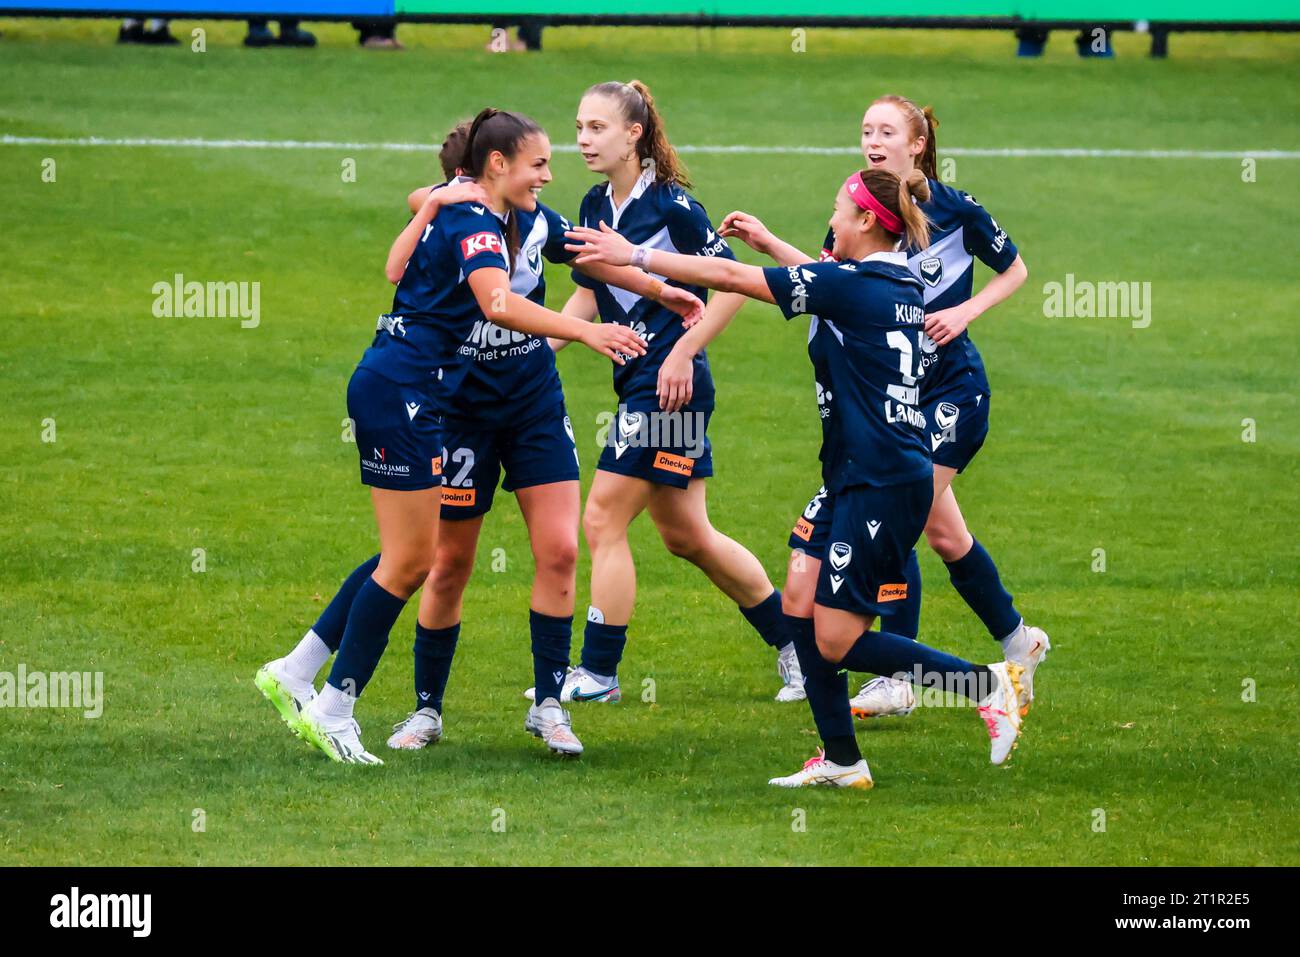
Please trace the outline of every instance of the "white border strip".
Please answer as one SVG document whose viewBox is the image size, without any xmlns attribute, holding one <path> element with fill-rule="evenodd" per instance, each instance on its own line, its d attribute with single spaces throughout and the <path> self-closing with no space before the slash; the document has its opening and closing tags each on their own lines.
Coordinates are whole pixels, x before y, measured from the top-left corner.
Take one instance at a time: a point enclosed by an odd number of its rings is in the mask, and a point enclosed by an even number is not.
<svg viewBox="0 0 1300 957">
<path fill-rule="evenodd" d="M 0 146 L 57 146 L 86 147 L 241 149 L 415 152 L 437 152 L 438 146 L 417 143 L 226 139 L 180 138 L 129 138 L 16 136 L 6 134 L 0 137 Z M 1300 160 L 1300 151 L 1280 150 L 1245 150 L 1241 151 L 1056 148 L 963 148 L 941 148 L 940 155 L 1003 158 L 1120 158 L 1143 159 L 1198 159 L 1219 160 L 1249 158 L 1285 160 Z M 859 150 L 853 147 L 684 145 L 676 148 L 683 153 L 728 154 L 858 155 Z M 575 153 L 577 146 L 565 144 L 554 147 L 556 152 Z"/>
</svg>

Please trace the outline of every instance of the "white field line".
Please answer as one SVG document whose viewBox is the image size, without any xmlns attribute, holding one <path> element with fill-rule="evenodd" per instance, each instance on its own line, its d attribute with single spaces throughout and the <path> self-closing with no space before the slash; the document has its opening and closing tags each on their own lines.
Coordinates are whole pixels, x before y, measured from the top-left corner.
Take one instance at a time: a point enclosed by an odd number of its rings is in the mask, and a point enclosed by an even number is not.
<svg viewBox="0 0 1300 957">
<path fill-rule="evenodd" d="M 226 139 L 178 138 L 45 137 L 37 136 L 16 136 L 6 134 L 0 137 L 0 146 L 58 146 L 83 147 L 318 150 L 335 151 L 437 152 L 438 146 L 419 143 Z M 1095 158 L 1228 160 L 1245 158 L 1291 160 L 1300 159 L 1300 151 L 1282 150 L 1158 150 L 1067 148 L 970 148 L 952 147 L 939 150 L 942 155 L 1001 158 Z M 677 147 L 679 152 L 705 154 L 839 155 L 858 155 L 860 149 L 853 147 L 722 145 L 686 145 Z M 576 145 L 565 144 L 553 147 L 556 152 L 575 153 Z"/>
</svg>

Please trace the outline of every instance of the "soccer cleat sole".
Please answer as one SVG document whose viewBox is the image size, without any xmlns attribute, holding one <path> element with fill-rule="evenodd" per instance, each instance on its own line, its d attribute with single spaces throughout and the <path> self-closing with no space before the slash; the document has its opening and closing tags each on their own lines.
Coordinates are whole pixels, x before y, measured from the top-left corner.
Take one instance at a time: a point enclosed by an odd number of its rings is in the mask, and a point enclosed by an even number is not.
<svg viewBox="0 0 1300 957">
<path fill-rule="evenodd" d="M 331 760 L 337 763 L 343 763 L 365 765 L 383 765 L 383 761 L 376 756 L 371 755 L 373 761 L 354 760 L 347 756 L 350 752 L 343 745 L 335 743 L 328 733 L 309 722 L 303 721 L 301 725 L 303 738 L 323 753 Z"/>
<path fill-rule="evenodd" d="M 882 713 L 875 713 L 859 707 L 851 707 L 852 716 L 856 719 L 863 720 L 892 717 L 905 717 L 911 714 L 915 710 L 915 706 L 904 709 Z"/>
<path fill-rule="evenodd" d="M 264 666 L 255 674 L 255 684 L 267 700 L 271 702 L 284 722 L 295 736 L 302 737 L 301 718 L 292 697 L 278 680 Z"/>
</svg>

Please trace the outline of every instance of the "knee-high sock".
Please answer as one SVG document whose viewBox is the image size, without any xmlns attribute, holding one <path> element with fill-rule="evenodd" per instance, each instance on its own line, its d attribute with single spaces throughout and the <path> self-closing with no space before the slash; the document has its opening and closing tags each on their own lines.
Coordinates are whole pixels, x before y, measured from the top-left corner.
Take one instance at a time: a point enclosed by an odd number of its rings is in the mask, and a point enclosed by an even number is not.
<svg viewBox="0 0 1300 957">
<path fill-rule="evenodd" d="M 443 715 L 443 699 L 461 627 L 459 622 L 446 628 L 438 629 L 425 628 L 417 622 L 414 649 L 414 680 L 416 695 L 416 709 L 433 708 L 439 715 Z"/>
<path fill-rule="evenodd" d="M 379 558 L 377 554 L 355 569 L 344 582 L 317 621 L 285 658 L 285 668 L 291 676 L 305 682 L 313 682 L 320 669 L 337 649 L 342 638 L 349 610 L 357 592 L 378 565 Z"/>
<path fill-rule="evenodd" d="M 782 611 L 782 596 L 779 590 L 774 589 L 768 597 L 750 608 L 740 607 L 741 613 L 767 644 L 776 649 L 784 647 L 790 640 L 786 630 L 785 616 Z"/>
<path fill-rule="evenodd" d="M 370 577 L 362 585 L 353 601 L 342 640 L 328 679 L 330 685 L 354 698 L 359 697 L 372 676 L 387 644 L 390 632 L 406 603 L 406 599 L 392 595 Z"/>
<path fill-rule="evenodd" d="M 916 550 L 913 548 L 905 566 L 905 578 L 907 586 L 906 597 L 897 603 L 891 603 L 889 614 L 881 616 L 880 629 L 915 640 L 919 633 L 919 622 L 921 609 L 922 581 Z"/>
<path fill-rule="evenodd" d="M 581 666 L 589 672 L 606 677 L 615 676 L 627 642 L 627 625 L 608 625 L 601 621 L 592 621 L 589 611 L 589 619 L 585 625 L 583 645 L 581 653 Z"/>
<path fill-rule="evenodd" d="M 559 701 L 569 660 L 573 617 L 548 616 L 530 609 L 530 628 L 534 673 L 535 701 L 538 705 L 549 697 Z"/>
<path fill-rule="evenodd" d="M 342 584 L 329 604 L 322 613 L 312 629 L 331 652 L 337 651 L 343 636 L 352 602 L 365 581 L 369 580 L 379 563 L 380 555 L 376 554 L 356 568 Z"/>
<path fill-rule="evenodd" d="M 854 734 L 853 721 L 848 698 L 847 675 L 836 665 L 826 661 L 817 649 L 813 620 L 786 616 L 787 632 L 794 641 L 796 652 L 805 681 L 805 690 L 818 732 L 823 742 L 828 760 L 843 766 L 852 765 L 861 758 Z"/>
<path fill-rule="evenodd" d="M 866 631 L 858 639 L 841 661 L 840 666 L 851 670 L 869 672 L 884 676 L 900 676 L 924 687 L 941 687 L 947 692 L 961 694 L 978 701 L 993 687 L 989 669 L 932 648 L 917 641 L 887 632 Z"/>
<path fill-rule="evenodd" d="M 977 615 L 995 640 L 1001 640 L 1013 635 L 1023 619 L 1014 606 L 1012 597 L 1002 585 L 996 566 L 987 552 L 979 542 L 973 539 L 972 547 L 965 556 L 953 562 L 946 562 L 952 584 L 969 606 Z"/>
</svg>

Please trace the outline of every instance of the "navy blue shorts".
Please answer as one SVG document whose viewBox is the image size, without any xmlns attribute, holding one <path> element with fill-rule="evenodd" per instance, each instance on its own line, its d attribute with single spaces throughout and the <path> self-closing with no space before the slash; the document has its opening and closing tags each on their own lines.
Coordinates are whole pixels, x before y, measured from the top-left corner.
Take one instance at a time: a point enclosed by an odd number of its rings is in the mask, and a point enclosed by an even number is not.
<svg viewBox="0 0 1300 957">
<path fill-rule="evenodd" d="M 353 374 L 347 388 L 347 405 L 359 454 L 361 483 L 374 487 L 398 490 L 419 490 L 441 485 L 441 449 L 442 421 L 435 402 L 426 389 L 419 386 L 401 385 L 367 369 L 357 368 Z"/>
<path fill-rule="evenodd" d="M 577 481 L 580 475 L 577 449 L 571 424 L 564 403 L 560 402 L 538 415 L 504 428 L 480 427 L 462 420 L 448 419 L 444 434 L 444 462 L 441 516 L 444 520 L 470 519 L 486 514 L 491 508 L 495 491 L 504 468 L 505 478 L 501 486 L 506 492 L 563 481 Z"/>
<path fill-rule="evenodd" d="M 827 533 L 827 543 L 817 583 L 815 601 L 822 606 L 878 617 L 889 612 L 894 603 L 908 597 L 905 565 L 926 524 L 933 496 L 933 480 L 927 478 L 904 484 L 879 487 L 862 485 L 851 487 L 833 495 L 833 511 Z"/>
<path fill-rule="evenodd" d="M 796 522 L 791 532 L 788 544 L 791 549 L 801 551 L 809 557 L 820 561 L 824 559 L 827 538 L 834 509 L 834 498 L 823 485 L 809 502 Z"/>
<path fill-rule="evenodd" d="M 608 436 L 596 469 L 684 489 L 692 479 L 709 477 L 713 475 L 711 447 L 706 430 L 713 410 L 711 406 L 703 409 L 688 405 L 673 414 L 658 409 L 658 399 L 652 396 L 644 400 L 629 400 L 620 406 L 609 425 Z"/>
<path fill-rule="evenodd" d="M 983 444 L 989 432 L 989 394 L 974 391 L 945 389 L 938 397 L 925 397 L 920 409 L 927 419 L 926 441 L 934 465 L 950 467 L 960 473 L 969 465 Z"/>
</svg>

